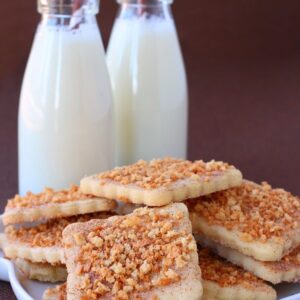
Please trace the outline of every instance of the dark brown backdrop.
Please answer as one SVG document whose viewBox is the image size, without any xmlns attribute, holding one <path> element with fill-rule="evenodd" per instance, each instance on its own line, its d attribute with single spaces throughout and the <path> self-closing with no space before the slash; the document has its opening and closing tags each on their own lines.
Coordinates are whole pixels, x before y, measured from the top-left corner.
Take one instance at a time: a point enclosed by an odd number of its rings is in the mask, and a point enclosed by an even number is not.
<svg viewBox="0 0 300 300">
<path fill-rule="evenodd" d="M 217 0 L 177 0 L 173 7 L 188 72 L 190 92 L 190 108 L 189 155 L 191 159 L 201 158 L 206 159 L 216 158 L 231 162 L 242 169 L 245 177 L 258 181 L 267 180 L 276 186 L 284 187 L 300 195 L 299 175 L 300 171 L 299 149 L 300 145 L 300 16 L 300 2 L 296 0 L 283 1 L 279 0 L 233 0 L 229 1 Z M 17 109 L 20 85 L 38 18 L 35 1 L 23 0 L 19 1 L 2 1 L 0 12 L 0 212 L 6 198 L 17 192 Z M 107 43 L 116 8 L 113 0 L 103 0 L 99 19 L 104 41 Z M 0 285 L 0 299 L 10 299 L 5 290 L 4 285 Z"/>
</svg>

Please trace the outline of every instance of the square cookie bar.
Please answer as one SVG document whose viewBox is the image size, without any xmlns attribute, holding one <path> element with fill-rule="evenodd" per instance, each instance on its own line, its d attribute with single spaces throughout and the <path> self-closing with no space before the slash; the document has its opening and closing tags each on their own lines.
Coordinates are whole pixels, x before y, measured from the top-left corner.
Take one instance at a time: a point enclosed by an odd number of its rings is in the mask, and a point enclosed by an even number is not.
<svg viewBox="0 0 300 300">
<path fill-rule="evenodd" d="M 191 232 L 191 227 L 186 206 L 182 204 L 172 204 L 166 207 L 153 209 L 147 208 L 141 208 L 128 215 L 111 217 L 106 220 L 95 220 L 85 223 L 72 224 L 64 230 L 63 236 L 68 274 L 67 287 L 67 300 L 84 299 L 161 299 L 200 300 L 202 295 L 201 272 L 198 263 L 197 247 Z"/>
<path fill-rule="evenodd" d="M 193 234 L 199 233 L 223 245 L 236 250 L 257 260 L 266 261 L 278 261 L 294 249 L 300 244 L 300 202 L 299 198 L 293 196 L 288 192 L 282 189 L 274 189 L 265 182 L 260 185 L 245 180 L 241 186 L 224 191 L 215 193 L 209 196 L 197 198 L 186 202 L 189 208 L 191 221 L 193 226 Z"/>
<path fill-rule="evenodd" d="M 143 204 L 150 206 L 161 206 L 166 205 L 172 202 L 177 202 L 222 190 L 232 187 L 240 185 L 242 181 L 242 173 L 233 166 L 223 162 L 209 161 L 211 162 L 181 160 L 168 158 L 153 160 L 149 162 L 144 161 L 140 161 L 132 165 L 116 168 L 111 171 L 106 172 L 85 178 L 81 181 L 80 188 L 83 193 L 89 194 L 110 199 L 115 199 L 130 203 Z"/>
<path fill-rule="evenodd" d="M 300 282 L 300 245 L 290 253 L 285 256 L 279 261 L 273 261 L 265 262 L 257 260 L 252 257 L 243 254 L 238 251 L 222 245 L 202 235 L 198 235 L 194 237 L 202 246 L 207 247 L 212 251 L 220 256 L 224 258 L 228 261 L 250 272 L 260 278 L 273 284 L 278 284 L 282 282 Z"/>
<path fill-rule="evenodd" d="M 105 211 L 109 211 L 115 208 L 116 202 L 113 200 L 106 199 L 84 194 L 80 192 L 78 186 L 73 186 L 68 189 L 59 191 L 54 191 L 53 189 L 47 188 L 41 193 L 35 194 L 28 192 L 26 196 L 22 197 L 18 195 L 8 201 L 2 219 L 3 225 L 16 224 L 26 222 L 30 222 L 77 215 Z"/>
</svg>

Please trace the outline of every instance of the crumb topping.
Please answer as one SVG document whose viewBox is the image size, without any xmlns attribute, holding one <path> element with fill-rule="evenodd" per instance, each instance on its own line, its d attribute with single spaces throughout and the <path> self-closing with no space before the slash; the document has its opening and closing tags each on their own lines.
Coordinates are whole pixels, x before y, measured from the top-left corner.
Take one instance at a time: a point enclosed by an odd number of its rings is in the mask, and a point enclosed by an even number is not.
<svg viewBox="0 0 300 300">
<path fill-rule="evenodd" d="M 49 299 L 66 300 L 67 298 L 67 286 L 65 282 L 64 284 L 60 285 L 55 286 L 57 287 L 52 288 L 48 288 L 45 293 L 45 297 L 47 300 L 49 296 Z"/>
<path fill-rule="evenodd" d="M 132 215 L 119 217 L 110 223 L 104 221 L 101 226 L 85 234 L 81 233 L 81 238 L 73 237 L 80 248 L 75 261 L 77 268 L 76 273 L 80 279 L 79 290 L 90 299 L 98 299 L 106 294 L 111 293 L 110 299 L 126 300 L 133 299 L 131 295 L 135 292 L 145 292 L 154 287 L 162 287 L 177 282 L 181 279 L 180 271 L 190 261 L 192 252 L 196 253 L 197 249 L 193 235 L 180 227 L 184 217 L 182 212 L 172 215 L 162 211 L 158 212 L 145 208 L 137 209 Z M 86 239 L 86 244 L 81 244 L 82 238 Z"/>
<path fill-rule="evenodd" d="M 98 213 L 75 216 L 64 218 L 54 219 L 42 224 L 32 227 L 22 227 L 18 228 L 11 226 L 6 227 L 5 232 L 9 240 L 15 241 L 27 244 L 33 247 L 45 247 L 62 246 L 62 233 L 65 227 L 72 223 L 88 221 L 92 219 L 101 219 L 106 218 L 113 215 L 111 213 Z"/>
<path fill-rule="evenodd" d="M 206 163 L 201 160 L 193 162 L 186 160 L 182 160 L 170 158 L 165 158 L 163 159 L 158 159 L 148 162 L 141 160 L 134 164 L 127 166 L 116 168 L 110 171 L 99 174 L 100 183 L 104 184 L 108 181 L 112 181 L 124 185 L 135 185 L 141 188 L 152 189 L 163 187 L 168 187 L 181 180 L 192 179 L 198 180 L 200 176 L 204 181 L 210 181 L 212 177 L 220 174 L 229 169 L 235 168 L 226 163 L 220 161 L 218 162 L 213 160 Z"/>
<path fill-rule="evenodd" d="M 291 253 L 287 255 L 282 258 L 282 261 L 288 263 L 295 265 L 299 265 L 300 267 L 300 246 L 299 246 L 295 248 Z"/>
<path fill-rule="evenodd" d="M 215 282 L 222 287 L 228 287 L 236 285 L 242 285 L 249 288 L 249 285 L 258 284 L 263 284 L 263 281 L 257 278 L 257 277 L 241 268 L 234 265 L 217 256 L 212 253 L 206 248 L 200 248 L 198 251 L 199 260 L 199 264 L 202 272 L 202 279 Z"/>
<path fill-rule="evenodd" d="M 16 195 L 13 199 L 9 199 L 7 204 L 6 209 L 19 208 L 30 208 L 39 206 L 47 204 L 59 203 L 63 203 L 68 202 L 94 198 L 94 196 L 84 194 L 80 192 L 78 186 L 72 186 L 68 189 L 59 191 L 55 191 L 50 188 L 46 188 L 43 192 L 38 194 L 34 194 L 30 192 L 27 193 L 26 196 L 22 197 L 20 195 Z"/>
<path fill-rule="evenodd" d="M 254 240 L 258 240 L 265 242 L 270 239 L 274 239 L 279 242 L 283 242 L 283 236 L 289 231 L 300 227 L 300 199 L 291 195 L 292 194 L 282 189 L 274 189 L 268 184 L 264 182 L 260 185 L 250 182 L 244 182 L 240 187 L 232 188 L 225 191 L 219 192 L 193 200 L 187 200 L 188 209 L 197 213 L 212 225 L 218 225 L 223 226 L 229 230 L 237 230 L 241 232 L 241 238 L 243 241 L 250 242 Z"/>
</svg>

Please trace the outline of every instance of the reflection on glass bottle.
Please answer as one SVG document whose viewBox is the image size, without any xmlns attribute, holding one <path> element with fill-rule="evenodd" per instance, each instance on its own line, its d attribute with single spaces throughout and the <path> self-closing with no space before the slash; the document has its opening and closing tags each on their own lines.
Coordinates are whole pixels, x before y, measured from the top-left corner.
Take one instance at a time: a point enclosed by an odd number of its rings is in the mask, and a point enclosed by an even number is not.
<svg viewBox="0 0 300 300">
<path fill-rule="evenodd" d="M 115 164 L 121 165 L 135 162 L 140 159 L 149 159 L 167 156 L 172 156 L 185 159 L 187 148 L 187 132 L 188 98 L 185 68 L 175 26 L 170 7 L 171 0 L 119 0 L 120 6 L 119 12 L 113 28 L 107 53 L 107 61 L 114 95 L 115 123 Z"/>
</svg>

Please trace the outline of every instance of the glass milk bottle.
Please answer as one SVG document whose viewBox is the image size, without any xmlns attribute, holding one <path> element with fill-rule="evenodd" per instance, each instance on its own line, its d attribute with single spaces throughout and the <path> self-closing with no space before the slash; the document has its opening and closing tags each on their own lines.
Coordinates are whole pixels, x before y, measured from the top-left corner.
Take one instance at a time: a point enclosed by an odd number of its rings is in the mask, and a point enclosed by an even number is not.
<svg viewBox="0 0 300 300">
<path fill-rule="evenodd" d="M 22 87 L 19 110 L 19 188 L 21 195 L 27 191 L 40 192 L 46 185 L 57 189 L 67 187 L 72 183 L 77 184 L 83 176 L 111 168 L 113 156 L 112 133 L 112 92 L 106 64 L 104 50 L 95 15 L 98 11 L 99 4 L 97 0 L 38 0 L 38 9 L 42 16 L 35 37 L 25 74 Z"/>
<path fill-rule="evenodd" d="M 120 165 L 131 163 L 141 159 L 149 160 L 155 158 L 169 156 L 185 158 L 187 150 L 187 127 L 188 105 L 187 86 L 185 68 L 174 22 L 171 12 L 171 0 L 118 0 L 120 7 L 112 32 L 107 53 L 107 60 L 114 96 L 115 141 L 116 145 L 115 154 L 115 164 Z"/>
</svg>

